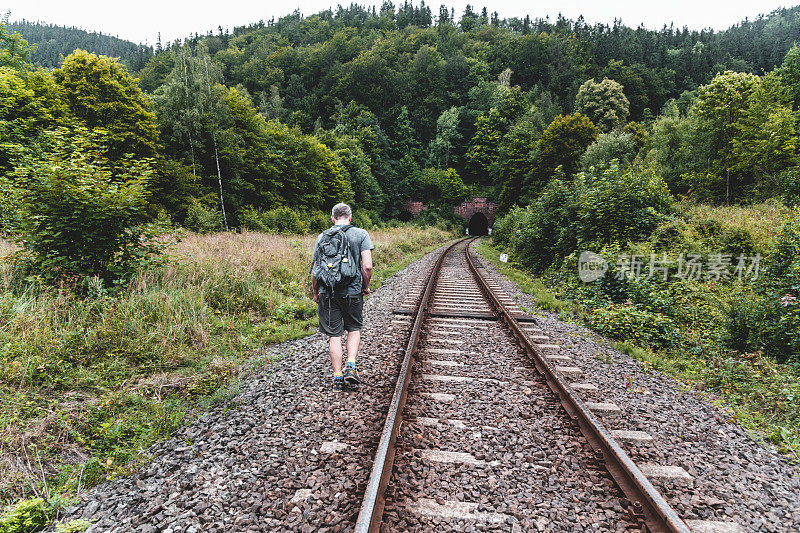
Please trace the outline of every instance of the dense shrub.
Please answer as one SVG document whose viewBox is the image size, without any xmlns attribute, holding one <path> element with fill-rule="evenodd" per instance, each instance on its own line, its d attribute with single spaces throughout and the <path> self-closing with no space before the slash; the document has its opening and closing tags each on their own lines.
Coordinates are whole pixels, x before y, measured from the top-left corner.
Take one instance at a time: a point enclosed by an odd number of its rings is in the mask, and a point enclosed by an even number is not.
<svg viewBox="0 0 800 533">
<path fill-rule="evenodd" d="M 3 511 L 2 517 L 0 517 L 0 533 L 31 533 L 42 530 L 49 523 L 52 511 L 52 508 L 44 499 L 38 498 L 21 501 L 14 505 L 6 507 Z"/>
<path fill-rule="evenodd" d="M 620 304 L 610 303 L 605 307 L 596 309 L 588 315 L 587 322 L 595 331 L 616 339 L 634 341 L 641 345 L 656 345 L 662 347 L 668 347 L 673 343 L 672 334 L 674 327 L 670 319 L 662 315 L 638 308 L 631 303 Z"/>
<path fill-rule="evenodd" d="M 332 226 L 330 215 L 320 211 L 301 211 L 286 207 L 281 207 L 269 210 L 260 210 L 252 207 L 248 207 L 239 212 L 239 219 L 243 227 L 249 230 L 268 233 L 293 234 L 318 233 Z M 374 212 L 364 209 L 354 210 L 352 221 L 353 225 L 367 229 L 372 229 L 376 227 L 375 220 L 379 220 L 379 216 Z"/>
<path fill-rule="evenodd" d="M 660 225 L 654 230 L 649 239 L 656 249 L 662 250 L 679 251 L 677 252 L 693 250 L 698 247 L 700 236 L 696 229 L 681 218 L 676 218 L 666 221 Z"/>
<path fill-rule="evenodd" d="M 463 182 L 457 171 L 451 168 L 445 169 L 425 168 L 411 180 L 409 193 L 414 198 L 424 198 L 427 205 L 436 204 L 442 204 L 449 206 L 459 203 L 469 196 L 470 190 Z"/>
<path fill-rule="evenodd" d="M 287 207 L 283 207 L 267 210 L 261 210 L 249 207 L 242 210 L 239 216 L 243 226 L 249 230 L 269 233 L 292 234 L 300 234 L 307 233 L 309 230 L 304 214 L 300 212 Z"/>
<path fill-rule="evenodd" d="M 778 178 L 778 188 L 782 197 L 783 202 L 787 205 L 791 207 L 800 205 L 800 172 L 797 167 L 795 167 L 781 174 Z"/>
<path fill-rule="evenodd" d="M 622 171 L 616 164 L 597 174 L 578 175 L 572 182 L 553 179 L 529 207 L 512 209 L 504 218 L 496 223 L 494 233 L 496 241 L 510 250 L 516 260 L 536 272 L 542 272 L 549 266 L 578 250 L 589 249 L 599 250 L 606 245 L 614 243 L 624 244 L 648 236 L 671 209 L 672 199 L 666 185 L 652 167 L 631 167 Z"/>
<path fill-rule="evenodd" d="M 154 243 L 154 235 L 142 221 L 149 193 L 147 187 L 152 171 L 148 161 L 126 158 L 114 164 L 103 156 L 105 133 L 101 131 L 91 133 L 79 127 L 77 135 L 63 130 L 53 134 L 54 149 L 40 158 L 27 158 L 11 176 L 2 179 L 5 224 L 21 247 L 33 270 L 47 279 L 96 276 L 108 281 L 127 279 L 159 249 Z"/>
<path fill-rule="evenodd" d="M 666 184 L 653 166 L 641 166 L 621 171 L 615 164 L 597 175 L 586 175 L 587 185 L 578 199 L 578 223 L 579 239 L 586 244 L 593 244 L 598 247 L 612 242 L 623 243 L 647 238 L 670 210 L 673 200 Z"/>
<path fill-rule="evenodd" d="M 720 241 L 721 248 L 723 252 L 731 254 L 735 257 L 741 254 L 750 255 L 756 251 L 756 243 L 750 232 L 744 229 L 738 228 L 733 228 L 725 231 L 722 235 Z"/>
<path fill-rule="evenodd" d="M 374 220 L 378 219 L 376 214 L 364 209 L 360 209 L 353 212 L 352 223 L 354 225 L 366 229 L 371 229 L 375 227 Z M 330 226 L 330 220 L 329 222 L 325 227 L 321 228 L 324 229 Z"/>
<path fill-rule="evenodd" d="M 755 293 L 752 298 L 742 299 L 734 305 L 730 312 L 728 327 L 728 334 L 731 345 L 738 348 L 761 349 L 781 362 L 790 361 L 800 363 L 800 275 L 800 210 L 794 210 L 776 239 L 775 248 L 763 266 L 763 270 L 754 288 Z"/>
<path fill-rule="evenodd" d="M 312 233 L 318 233 L 330 227 L 332 223 L 330 214 L 319 211 L 312 211 L 304 215 L 308 225 L 309 231 Z M 354 219 L 355 221 L 355 214 Z"/>
<path fill-rule="evenodd" d="M 589 171 L 592 167 L 601 168 L 605 168 L 609 166 L 613 160 L 617 160 L 622 167 L 628 166 L 635 156 L 634 142 L 630 134 L 623 133 L 609 132 L 600 135 L 597 140 L 588 147 L 581 158 L 581 167 L 584 172 Z"/>
<path fill-rule="evenodd" d="M 556 179 L 550 182 L 532 205 L 527 208 L 514 208 L 501 220 L 495 223 L 494 230 L 495 239 L 499 244 L 507 246 L 513 254 L 514 258 L 538 273 L 542 272 L 557 258 L 562 258 L 576 249 L 577 196 L 581 184 L 564 182 Z"/>
<path fill-rule="evenodd" d="M 205 234 L 220 230 L 222 229 L 221 214 L 218 210 L 206 208 L 199 202 L 195 201 L 189 206 L 184 223 L 184 227 L 198 233 Z"/>
</svg>

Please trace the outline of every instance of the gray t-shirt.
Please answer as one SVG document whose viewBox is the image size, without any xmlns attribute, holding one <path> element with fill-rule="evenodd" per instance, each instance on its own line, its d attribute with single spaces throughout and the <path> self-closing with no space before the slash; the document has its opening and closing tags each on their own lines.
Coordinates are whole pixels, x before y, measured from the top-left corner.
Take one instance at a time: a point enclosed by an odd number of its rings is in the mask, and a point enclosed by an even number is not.
<svg viewBox="0 0 800 533">
<path fill-rule="evenodd" d="M 361 258 L 361 252 L 374 249 L 373 243 L 367 231 L 361 228 L 353 227 L 344 232 L 349 242 L 349 246 L 352 261 L 359 265 L 358 273 L 353 282 L 346 287 L 337 291 L 337 295 L 348 296 L 362 294 L 361 270 L 360 266 Z M 321 285 L 320 288 L 320 293 L 327 293 L 326 287 Z M 315 246 L 315 250 L 322 237 L 322 232 L 318 237 Z M 340 227 L 345 225 L 336 225 Z"/>
</svg>

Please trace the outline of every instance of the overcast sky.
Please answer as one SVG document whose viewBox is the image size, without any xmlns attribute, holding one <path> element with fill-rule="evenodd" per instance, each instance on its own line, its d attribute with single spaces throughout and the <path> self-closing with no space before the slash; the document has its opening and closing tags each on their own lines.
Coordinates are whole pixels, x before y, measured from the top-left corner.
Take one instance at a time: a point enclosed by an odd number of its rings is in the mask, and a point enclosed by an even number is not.
<svg viewBox="0 0 800 533">
<path fill-rule="evenodd" d="M 155 43 L 159 31 L 164 42 L 198 32 L 202 34 L 219 26 L 230 28 L 285 15 L 298 8 L 306 16 L 339 4 L 349 5 L 350 1 L 332 2 L 328 0 L 295 0 L 258 2 L 191 0 L 140 0 L 136 1 L 102 0 L 0 0 L 2 12 L 11 11 L 11 21 L 21 19 L 36 20 L 111 34 L 136 42 Z M 478 10 L 486 4 L 490 11 L 498 11 L 501 18 L 522 17 L 527 13 L 533 18 L 549 16 L 554 19 L 560 11 L 565 17 L 573 19 L 582 14 L 589 23 L 599 22 L 608 23 L 619 17 L 628 26 L 637 26 L 643 22 L 647 28 L 658 29 L 674 21 L 676 27 L 724 29 L 746 18 L 752 19 L 782 6 L 792 6 L 784 2 L 765 0 L 683 0 L 661 1 L 624 0 L 620 1 L 537 0 L 533 2 L 520 0 L 464 1 L 444 2 L 433 0 L 429 3 L 435 16 L 441 3 L 454 7 L 459 16 L 468 2 Z M 355 3 L 380 5 L 381 1 Z M 395 0 L 395 5 L 401 4 L 403 0 Z"/>
</svg>

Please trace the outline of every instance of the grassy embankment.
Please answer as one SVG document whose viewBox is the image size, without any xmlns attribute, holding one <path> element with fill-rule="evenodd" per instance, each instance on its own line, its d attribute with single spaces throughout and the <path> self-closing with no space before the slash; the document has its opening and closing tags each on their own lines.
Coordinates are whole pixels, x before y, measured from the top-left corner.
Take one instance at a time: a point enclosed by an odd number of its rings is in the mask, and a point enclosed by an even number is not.
<svg viewBox="0 0 800 533">
<path fill-rule="evenodd" d="M 741 353 L 725 348 L 727 312 L 738 298 L 748 298 L 747 292 L 732 289 L 732 285 L 711 281 L 699 281 L 672 286 L 656 296 L 663 297 L 662 304 L 671 306 L 670 331 L 678 340 L 670 346 L 660 346 L 638 339 L 635 329 L 625 333 L 609 328 L 598 332 L 615 339 L 614 347 L 640 360 L 646 368 L 666 372 L 706 395 L 713 402 L 728 409 L 732 420 L 742 424 L 757 436 L 776 445 L 777 449 L 795 461 L 800 457 L 800 370 L 796 364 L 782 364 L 760 353 Z M 607 308 L 582 298 L 576 272 L 567 278 L 563 271 L 547 271 L 540 277 L 533 277 L 518 265 L 499 261 L 500 250 L 484 239 L 478 247 L 479 252 L 527 293 L 534 297 L 538 307 L 557 313 L 564 319 L 596 328 L 602 325 Z M 745 207 L 714 207 L 683 204 L 679 212 L 691 227 L 713 228 L 716 235 L 730 235 L 742 230 L 751 236 L 757 251 L 768 256 L 787 215 L 787 209 L 774 202 Z M 646 254 L 651 251 L 660 252 L 657 238 L 655 242 L 632 244 L 630 248 Z M 654 312 L 655 307 L 628 302 L 626 308 L 633 312 Z M 714 246 L 707 239 L 704 244 Z"/>
<path fill-rule="evenodd" d="M 0 504 L 38 495 L 74 494 L 78 489 L 126 472 L 147 459 L 145 450 L 206 408 L 236 393 L 237 376 L 269 361 L 257 356 L 260 346 L 306 335 L 316 330 L 316 308 L 306 295 L 310 255 L 315 236 L 287 236 L 245 232 L 186 236 L 170 252 L 172 259 L 166 267 L 140 273 L 128 286 L 115 295 L 97 294 L 82 299 L 68 291 L 32 285 L 21 291 L 6 263 L 0 263 Z M 376 270 L 372 287 L 452 236 L 435 228 L 402 227 L 372 231 Z M 2 241 L 3 257 L 14 249 Z"/>
</svg>

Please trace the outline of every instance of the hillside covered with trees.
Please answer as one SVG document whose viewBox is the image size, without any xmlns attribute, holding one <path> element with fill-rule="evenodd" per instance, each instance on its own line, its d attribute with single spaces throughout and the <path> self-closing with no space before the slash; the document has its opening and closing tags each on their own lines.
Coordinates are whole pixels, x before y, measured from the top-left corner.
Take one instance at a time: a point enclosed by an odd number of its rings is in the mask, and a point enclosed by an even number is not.
<svg viewBox="0 0 800 533">
<path fill-rule="evenodd" d="M 558 116 L 580 111 L 597 123 L 598 134 L 625 129 L 637 152 L 642 149 L 655 119 L 663 112 L 685 118 L 701 86 L 726 70 L 761 74 L 781 65 L 800 30 L 800 10 L 782 10 L 722 32 L 677 30 L 668 26 L 659 32 L 621 26 L 589 26 L 581 21 L 500 19 L 498 15 L 468 9 L 459 16 L 442 6 L 435 18 L 429 7 L 385 3 L 380 10 L 353 6 L 306 17 L 297 14 L 218 35 L 189 39 L 157 54 L 139 74 L 144 90 L 152 92 L 167 155 L 188 165 L 201 165 L 200 175 L 213 175 L 216 167 L 208 144 L 208 127 L 200 124 L 199 88 L 210 64 L 210 79 L 237 90 L 249 100 L 261 116 L 315 136 L 352 165 L 358 162 L 360 177 L 344 176 L 353 191 L 367 192 L 360 205 L 392 217 L 408 196 L 455 201 L 474 189 L 512 205 L 522 197 L 532 197 L 562 161 L 576 161 L 575 154 L 558 145 L 560 136 L 551 139 L 555 146 L 542 145 L 542 135 Z M 575 99 L 585 81 L 606 79 L 619 90 L 624 112 L 611 122 Z M 257 163 L 243 165 L 225 155 L 221 172 L 236 183 Z M 688 168 L 668 168 L 675 182 Z M 719 174 L 719 165 L 688 170 Z M 567 120 L 561 135 L 571 135 L 572 119 Z M 590 135 L 582 139 L 583 149 L 595 139 Z M 590 99 L 607 99 L 609 94 L 595 93 Z M 226 105 L 214 105 L 217 115 L 224 112 Z M 660 157 L 674 158 L 675 154 L 659 151 Z M 218 115 L 215 125 L 226 122 Z M 740 198 L 746 191 L 733 191 Z"/>
<path fill-rule="evenodd" d="M 134 144 L 109 148 L 112 162 L 127 154 L 150 159 L 148 214 L 161 213 L 197 229 L 260 223 L 264 211 L 288 205 L 297 210 L 320 210 L 338 197 L 351 202 L 372 218 L 392 218 L 410 196 L 445 205 L 477 192 L 502 200 L 504 207 L 530 201 L 560 166 L 567 175 L 579 169 L 580 156 L 591 145 L 586 165 L 611 154 L 630 161 L 639 155 L 657 159 L 673 192 L 695 194 L 716 201 L 745 199 L 764 192 L 760 177 L 766 171 L 771 180 L 794 164 L 791 147 L 768 157 L 759 139 L 733 138 L 769 123 L 781 135 L 795 136 L 790 116 L 795 104 L 793 54 L 784 60 L 800 30 L 800 9 L 784 9 L 720 32 L 665 28 L 658 32 L 619 24 L 589 26 L 582 20 L 503 19 L 496 13 L 468 8 L 460 15 L 443 6 L 435 15 L 425 3 L 394 5 L 386 1 L 380 8 L 353 5 L 303 18 L 299 13 L 214 35 L 194 36 L 158 49 L 140 69 L 135 68 L 148 50 L 112 46 L 112 52 L 127 57 L 128 68 L 110 59 L 77 51 L 52 70 L 32 70 L 30 66 L 47 42 L 73 42 L 45 33 L 59 28 L 31 25 L 24 32 L 40 31 L 38 50 L 8 70 L 9 88 L 25 86 L 34 100 L 14 111 L 28 127 L 16 130 L 15 159 L 32 147 L 48 151 L 53 137 L 42 132 L 78 123 L 89 129 L 108 128 L 111 144 L 133 132 Z M 743 103 L 721 123 L 712 100 L 740 79 L 761 103 Z M 733 142 L 749 154 L 735 161 L 728 151 Z M 111 108 L 139 110 L 122 119 Z M 746 73 L 728 75 L 708 85 L 718 73 L 728 71 Z M 783 65 L 784 74 L 759 77 Z M 120 87 L 110 93 L 102 89 L 105 83 Z M 750 114 L 734 125 L 745 106 Z M 0 163 L 11 168 L 11 152 Z M 776 102 L 783 111 L 770 111 Z"/>
<path fill-rule="evenodd" d="M 77 49 L 81 49 L 94 53 L 111 57 L 119 57 L 131 70 L 139 70 L 153 55 L 154 51 L 152 47 L 135 43 L 113 36 L 73 27 L 66 27 L 38 22 L 22 20 L 11 22 L 6 22 L 7 31 L 20 34 L 28 43 L 36 46 L 31 58 L 31 63 L 36 67 L 57 68 L 63 59 Z"/>
</svg>

